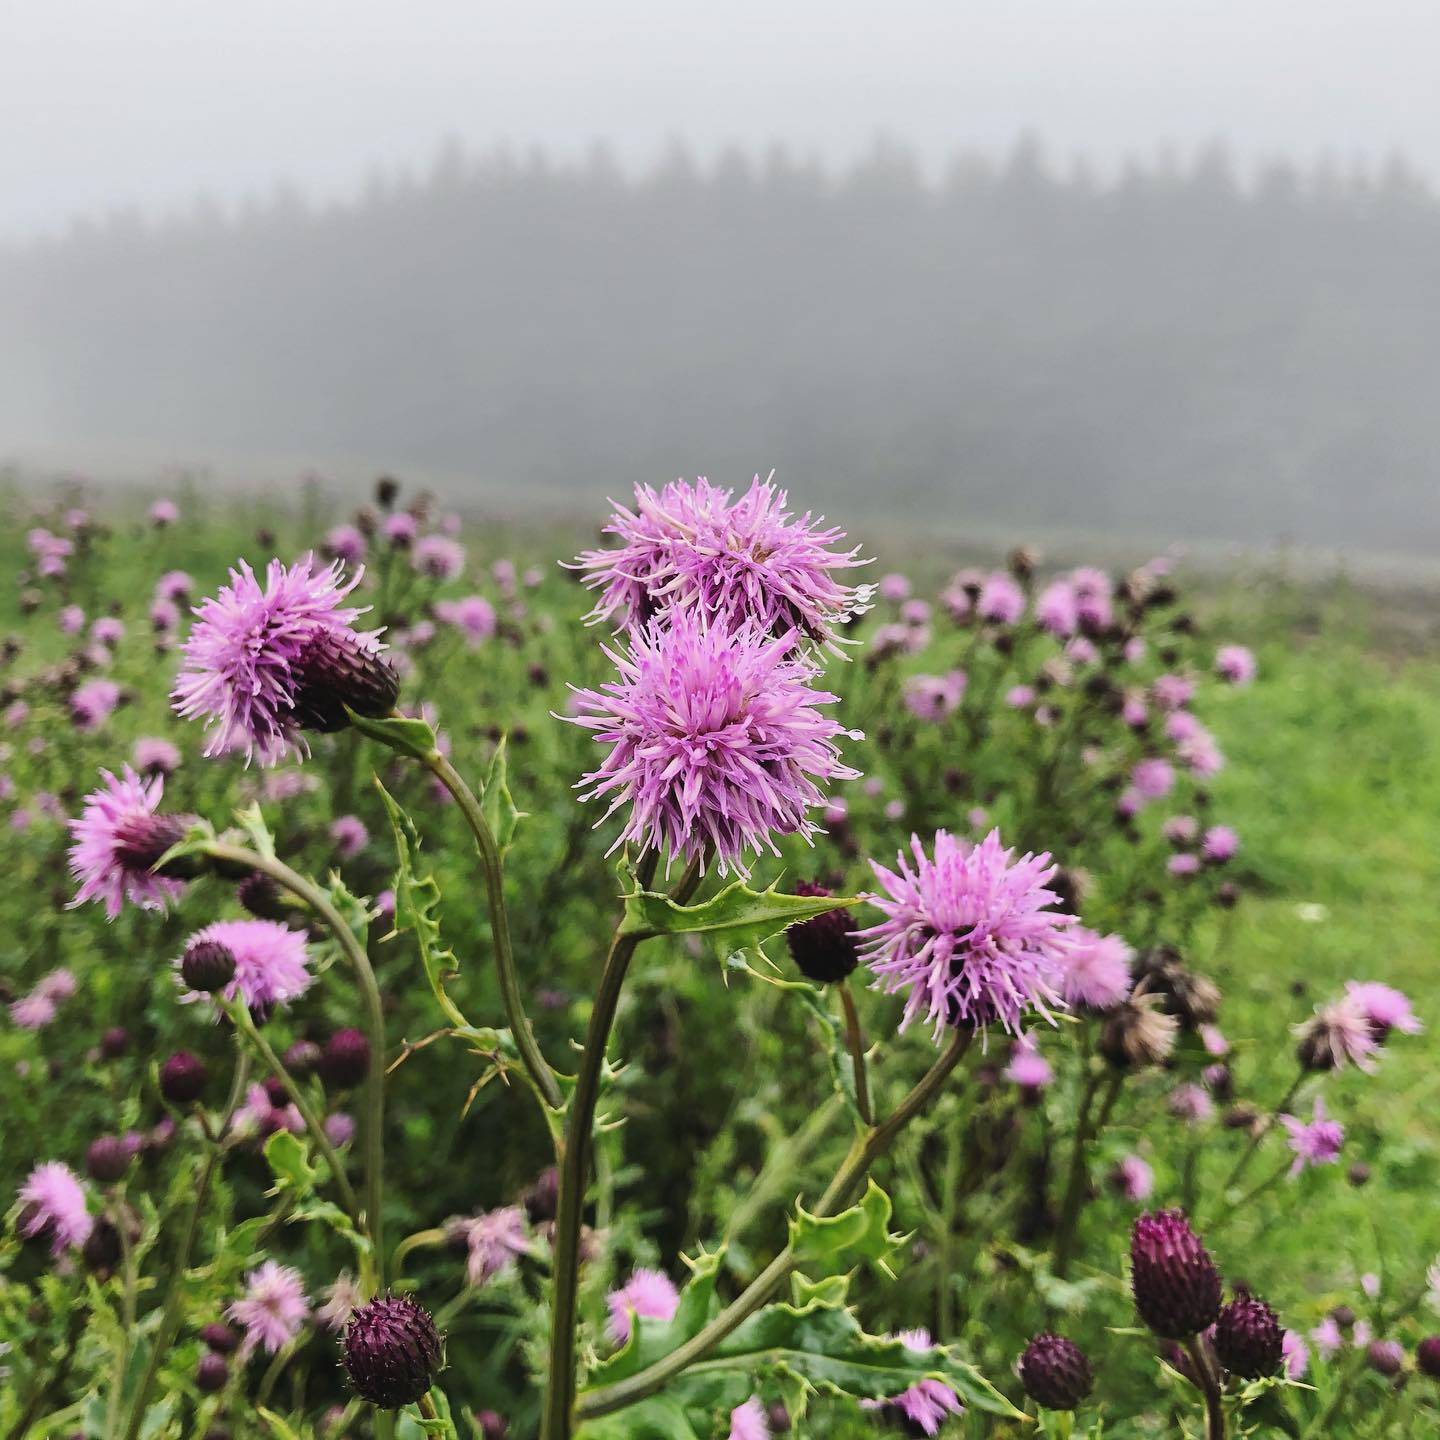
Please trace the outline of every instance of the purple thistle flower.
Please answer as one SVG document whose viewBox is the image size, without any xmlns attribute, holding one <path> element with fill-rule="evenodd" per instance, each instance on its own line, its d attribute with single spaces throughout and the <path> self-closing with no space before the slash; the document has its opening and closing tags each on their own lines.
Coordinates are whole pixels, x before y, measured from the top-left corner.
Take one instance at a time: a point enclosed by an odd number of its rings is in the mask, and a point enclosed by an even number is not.
<svg viewBox="0 0 1440 1440">
<path fill-rule="evenodd" d="M 351 623 L 365 611 L 342 604 L 358 582 L 361 572 L 344 582 L 340 562 L 319 569 L 313 555 L 305 554 L 290 568 L 273 559 L 267 568 L 263 590 L 246 561 L 230 571 L 230 583 L 196 609 L 197 620 L 184 647 L 185 662 L 172 694 L 175 711 L 187 718 L 203 717 L 211 737 L 204 753 L 209 756 L 241 750 L 264 765 L 274 765 L 291 753 L 305 753 L 301 728 L 334 730 L 346 724 L 340 700 L 367 714 L 385 715 L 392 708 L 398 684 L 380 656 L 379 631 L 356 632 Z"/>
<path fill-rule="evenodd" d="M 758 1397 L 752 1397 L 732 1410 L 729 1417 L 730 1425 L 729 1440 L 766 1440 L 770 1433 L 765 1410 Z"/>
<path fill-rule="evenodd" d="M 412 566 L 417 572 L 434 579 L 444 581 L 456 578 L 463 571 L 465 560 L 465 547 L 456 540 L 446 535 L 429 535 L 419 541 L 415 546 L 412 557 Z"/>
<path fill-rule="evenodd" d="M 270 1353 L 278 1352 L 295 1337 L 310 1311 L 302 1277 L 295 1269 L 268 1260 L 247 1274 L 244 1295 L 226 1308 L 226 1316 L 245 1330 L 240 1349 L 241 1357 L 247 1357 L 258 1347 Z"/>
<path fill-rule="evenodd" d="M 1296 1158 L 1289 1172 L 1293 1180 L 1307 1167 L 1338 1162 L 1346 1133 L 1342 1125 L 1328 1117 L 1322 1098 L 1317 1096 L 1314 1102 L 1311 1121 L 1307 1123 L 1292 1115 L 1282 1114 L 1279 1118 L 1288 1133 L 1288 1143 Z"/>
<path fill-rule="evenodd" d="M 60 610 L 58 617 L 59 626 L 63 634 L 77 634 L 84 625 L 86 616 L 83 609 L 76 605 L 68 605 Z"/>
<path fill-rule="evenodd" d="M 1162 674 L 1151 685 L 1151 696 L 1159 708 L 1166 711 L 1180 710 L 1191 702 L 1194 697 L 1197 688 L 1193 678 L 1176 674 Z"/>
<path fill-rule="evenodd" d="M 798 834 L 808 842 L 818 829 L 809 812 L 825 804 L 817 782 L 856 778 L 857 772 L 842 764 L 835 741 L 839 737 L 861 738 L 820 713 L 817 707 L 836 702 L 837 696 L 811 688 L 816 670 L 794 650 L 790 632 L 773 639 L 749 621 L 734 632 L 683 609 L 631 636 L 628 652 L 605 648 L 620 674 L 601 691 L 575 690 L 573 723 L 592 730 L 611 749 L 600 767 L 580 782 L 591 787 L 584 799 L 611 796 L 605 818 L 628 803 L 632 813 L 611 851 L 626 841 L 667 850 L 670 859 L 717 861 L 722 876 L 732 869 L 746 874 L 745 851 L 775 850 L 773 834 Z"/>
<path fill-rule="evenodd" d="M 467 1278 L 469 1284 L 476 1287 L 482 1286 L 511 1265 L 515 1259 L 526 1252 L 528 1245 L 524 1212 L 520 1206 L 507 1206 L 462 1222 L 461 1232 L 468 1251 Z"/>
<path fill-rule="evenodd" d="M 252 1011 L 290 1002 L 304 994 L 312 982 L 304 936 L 281 923 L 264 919 L 221 920 L 197 931 L 186 940 L 185 950 L 203 942 L 221 946 L 235 958 L 235 976 L 221 993 L 230 1000 L 241 994 Z M 188 991 L 182 998 L 186 1000 L 198 999 L 199 995 Z"/>
<path fill-rule="evenodd" d="M 1201 848 L 1204 859 L 1208 862 L 1214 864 L 1224 863 L 1233 857 L 1240 848 L 1239 836 L 1230 826 L 1217 825 L 1208 828 L 1205 832 L 1201 844 Z"/>
<path fill-rule="evenodd" d="M 1003 1073 L 1003 1078 L 1022 1089 L 1037 1091 L 1049 1085 L 1053 1079 L 1053 1068 L 1039 1053 L 1032 1036 L 1026 1033 L 1014 1045 L 1009 1063 Z"/>
<path fill-rule="evenodd" d="M 38 989 L 14 1001 L 9 1008 L 9 1014 L 12 1021 L 18 1028 L 34 1031 L 44 1029 L 55 1020 L 58 1007 L 53 999 L 41 993 Z"/>
<path fill-rule="evenodd" d="M 1035 605 L 1035 620 L 1040 627 L 1056 637 L 1067 638 L 1074 633 L 1079 623 L 1078 598 L 1071 583 L 1062 579 L 1051 582 L 1040 595 Z"/>
<path fill-rule="evenodd" d="M 194 588 L 194 580 L 187 572 L 176 570 L 165 573 L 157 582 L 154 593 L 157 599 L 174 602 L 187 598 Z"/>
<path fill-rule="evenodd" d="M 885 574 L 878 583 L 877 590 L 880 598 L 890 604 L 898 605 L 908 598 L 913 590 L 909 577 L 897 572 Z"/>
<path fill-rule="evenodd" d="M 141 737 L 135 741 L 132 753 L 135 769 L 142 775 L 149 777 L 171 774 L 181 764 L 181 754 L 177 747 L 168 740 L 160 737 Z"/>
<path fill-rule="evenodd" d="M 1296 1027 L 1298 1057 L 1305 1068 L 1316 1071 L 1341 1070 L 1349 1063 L 1368 1073 L 1375 1069 L 1373 1056 L 1378 1047 L 1370 1020 L 1348 994 L 1343 998 L 1321 1009 L 1307 1021 Z"/>
<path fill-rule="evenodd" d="M 369 840 L 369 833 L 363 822 L 355 815 L 343 815 L 334 820 L 330 828 L 330 834 L 342 858 L 347 859 L 352 858 L 364 849 Z"/>
<path fill-rule="evenodd" d="M 1282 1352 L 1285 1374 L 1292 1382 L 1303 1379 L 1309 1368 L 1309 1351 L 1302 1336 L 1296 1331 L 1286 1330 L 1282 1338 Z"/>
<path fill-rule="evenodd" d="M 700 478 L 693 484 L 677 479 L 657 493 L 651 486 L 635 486 L 635 510 L 618 505 L 603 531 L 620 539 L 619 548 L 583 552 L 574 566 L 585 573 L 585 586 L 600 591 L 590 620 L 625 627 L 642 626 L 661 610 L 698 611 L 729 628 L 752 620 L 761 633 L 792 638 L 799 633 L 834 650 L 838 626 L 870 607 L 871 587 L 843 585 L 836 574 L 869 563 L 858 558 L 858 549 L 832 549 L 844 534 L 808 512 L 798 517 L 789 512 L 786 492 L 757 476 L 740 499 Z"/>
<path fill-rule="evenodd" d="M 324 1303 L 315 1310 L 315 1319 L 334 1333 L 343 1330 L 356 1309 L 363 1303 L 363 1294 L 354 1276 L 347 1270 L 340 1273 L 328 1289 Z"/>
<path fill-rule="evenodd" d="M 1048 909 L 1059 897 L 1045 886 L 1057 872 L 1048 855 L 1027 854 L 1017 860 L 994 829 L 977 846 L 937 831 L 932 861 L 915 835 L 911 842 L 914 864 L 901 851 L 895 872 L 870 862 L 886 894 L 868 896 L 887 918 L 859 935 L 870 944 L 864 956 L 884 994 L 907 993 L 901 1030 L 923 1012 L 932 1023 L 937 1042 L 946 1025 L 987 1026 L 993 1022 L 1018 1035 L 1022 1017 L 1032 1009 L 1049 1018 L 1048 1007 L 1064 1005 L 1058 989 L 1063 979 L 1063 931 L 1075 918 Z"/>
<path fill-rule="evenodd" d="M 188 821 L 186 817 L 156 813 L 163 794 L 163 775 L 144 781 L 127 765 L 119 778 L 102 769 L 103 785 L 85 798 L 81 816 L 69 822 L 73 842 L 69 852 L 70 871 L 79 885 L 71 907 L 91 901 L 103 901 L 108 920 L 116 919 L 126 899 L 146 909 L 163 910 L 183 893 L 183 882 L 152 873 L 152 866 L 183 837 Z"/>
<path fill-rule="evenodd" d="M 400 511 L 386 516 L 382 526 L 382 533 L 392 546 L 399 548 L 407 548 L 414 543 L 418 535 L 418 521 L 410 512 Z"/>
<path fill-rule="evenodd" d="M 1130 1203 L 1144 1203 L 1154 1191 L 1154 1173 L 1152 1167 L 1138 1155 L 1128 1154 L 1119 1161 L 1112 1175 L 1112 1184 Z"/>
<path fill-rule="evenodd" d="M 995 572 L 986 579 L 976 600 L 976 610 L 981 619 L 999 625 L 1011 625 L 1020 619 L 1025 609 L 1025 595 L 1018 583 L 1009 575 L 1003 572 Z"/>
<path fill-rule="evenodd" d="M 1168 1108 L 1175 1117 L 1193 1127 L 1213 1117 L 1214 1107 L 1210 1095 L 1202 1086 L 1191 1083 L 1183 1083 L 1172 1091 L 1168 1101 Z"/>
<path fill-rule="evenodd" d="M 18 1197 L 23 1207 L 20 1229 L 27 1238 L 46 1236 L 50 1239 L 52 1254 L 58 1256 L 68 1247 L 82 1246 L 91 1234 L 95 1222 L 89 1212 L 86 1191 L 81 1181 L 70 1168 L 61 1162 L 53 1161 L 39 1164 L 31 1172 L 19 1191 Z"/>
<path fill-rule="evenodd" d="M 622 1346 L 629 1342 L 632 1326 L 632 1315 L 667 1322 L 673 1319 L 679 1305 L 679 1293 L 666 1275 L 652 1269 L 640 1268 L 635 1270 L 624 1285 L 609 1293 L 606 1298 L 609 1311 L 609 1333 L 615 1344 Z"/>
<path fill-rule="evenodd" d="M 1185 1339 L 1207 1329 L 1219 1316 L 1222 1298 L 1221 1279 L 1212 1259 L 1181 1210 L 1165 1210 L 1141 1215 L 1134 1223 L 1131 1237 L 1132 1291 L 1141 1320 L 1162 1339 Z"/>
<path fill-rule="evenodd" d="M 1134 950 L 1118 935 L 1103 936 L 1076 924 L 1064 938 L 1059 952 L 1062 971 L 1061 994 L 1070 1008 L 1102 1012 L 1112 1010 L 1127 998 L 1133 987 L 1131 965 Z"/>
<path fill-rule="evenodd" d="M 1383 1043 L 1393 1029 L 1409 1034 L 1421 1033 L 1424 1025 L 1414 1013 L 1408 998 L 1403 992 L 1380 982 L 1346 981 L 1347 1003 L 1362 1014 L 1370 1025 L 1377 1042 Z"/>
<path fill-rule="evenodd" d="M 1215 669 L 1220 678 L 1233 685 L 1242 686 L 1250 684 L 1256 676 L 1257 667 L 1254 655 L 1247 647 L 1232 644 L 1220 647 L 1215 658 Z"/>
<path fill-rule="evenodd" d="M 950 1416 L 962 1413 L 963 1407 L 956 1393 L 943 1382 L 927 1379 L 918 1382 L 896 1397 L 884 1401 L 862 1400 L 861 1405 L 864 1409 L 893 1410 L 909 1425 L 916 1428 L 925 1436 L 934 1436 Z M 903 1332 L 893 1337 L 910 1350 L 921 1353 L 932 1348 L 930 1333 L 922 1328 Z"/>
<path fill-rule="evenodd" d="M 1310 1333 L 1310 1337 L 1323 1359 L 1328 1359 L 1344 1346 L 1345 1340 L 1338 1323 L 1333 1315 L 1327 1315 Z"/>
<path fill-rule="evenodd" d="M 493 606 L 483 596 L 474 595 L 457 600 L 438 601 L 434 608 L 436 616 L 443 622 L 451 625 L 461 631 L 469 648 L 476 648 L 496 633 L 497 617 Z"/>
<path fill-rule="evenodd" d="M 952 714 L 958 707 L 965 691 L 968 678 L 963 670 L 955 670 L 944 676 L 919 675 L 911 677 L 906 683 L 903 699 L 907 709 L 918 719 L 937 723 Z"/>
<path fill-rule="evenodd" d="M 179 519 L 179 508 L 172 499 L 162 497 L 156 500 L 152 505 L 149 512 L 150 523 L 157 529 L 167 528 Z"/>
<path fill-rule="evenodd" d="M 1174 785 L 1174 771 L 1169 762 L 1160 758 L 1148 758 L 1140 761 L 1133 767 L 1130 778 L 1133 789 L 1145 801 L 1157 800 L 1168 794 Z"/>
<path fill-rule="evenodd" d="M 1169 857 L 1166 868 L 1171 875 L 1182 879 L 1192 877 L 1198 873 L 1201 867 L 1200 858 L 1191 853 L 1182 852 Z"/>
<path fill-rule="evenodd" d="M 101 677 L 87 682 L 76 689 L 71 696 L 69 704 L 76 729 L 82 733 L 92 733 L 102 726 L 120 702 L 121 690 L 117 683 L 107 678 Z"/>
<path fill-rule="evenodd" d="M 364 536 L 356 526 L 347 523 L 335 526 L 327 534 L 324 545 L 324 549 L 326 553 L 349 565 L 357 565 L 363 558 L 367 549 L 367 544 Z"/>
</svg>

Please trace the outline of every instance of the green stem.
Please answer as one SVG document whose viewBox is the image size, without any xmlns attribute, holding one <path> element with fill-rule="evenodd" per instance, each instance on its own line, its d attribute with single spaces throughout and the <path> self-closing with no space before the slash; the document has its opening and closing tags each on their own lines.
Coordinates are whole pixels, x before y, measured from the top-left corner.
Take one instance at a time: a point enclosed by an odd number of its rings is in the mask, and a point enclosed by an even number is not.
<svg viewBox="0 0 1440 1440">
<path fill-rule="evenodd" d="M 1091 1118 L 1095 1097 L 1101 1081 L 1101 1074 L 1092 1072 L 1086 1078 L 1081 1097 L 1072 1143 L 1068 1175 L 1056 1241 L 1054 1274 L 1065 1279 L 1070 1266 L 1077 1223 L 1085 1182 L 1088 1176 L 1086 1161 L 1086 1148 L 1092 1136 Z"/>
<path fill-rule="evenodd" d="M 866 1064 L 866 1045 L 852 990 L 848 980 L 840 980 L 838 987 L 845 1016 L 847 1042 L 853 1066 L 857 1108 L 861 1119 L 866 1126 L 873 1125 Z"/>
<path fill-rule="evenodd" d="M 138 1385 L 123 1440 L 137 1440 L 161 1359 L 168 1354 L 179 1326 L 182 1284 L 199 1231 L 201 1218 L 215 1171 L 224 1153 L 221 1147 L 211 1146 L 197 1181 L 181 1240 L 173 1261 L 159 1323 L 156 1329 L 147 1363 Z M 220 1128 L 221 1136 L 227 1133 L 244 1090 L 249 1070 L 249 1058 L 237 1045 L 237 1061 Z"/>
<path fill-rule="evenodd" d="M 383 1151 L 385 1052 L 384 1020 L 378 984 L 367 953 L 325 892 L 279 860 L 248 849 L 219 842 L 209 842 L 204 851 L 214 858 L 247 866 L 271 878 L 310 907 L 320 916 L 352 966 L 363 998 L 369 1047 L 364 1145 L 365 1165 L 365 1226 L 372 1245 L 375 1289 L 384 1290 L 386 1265 L 383 1243 Z"/>
<path fill-rule="evenodd" d="M 628 967 L 643 936 L 620 933 L 618 926 L 611 942 L 591 1012 L 564 1138 L 553 1250 L 553 1290 L 548 1380 L 540 1433 L 541 1440 L 569 1440 L 573 1425 L 577 1324 L 582 1218 L 592 1149 L 594 1121 L 607 1047 Z M 693 861 L 670 895 L 678 903 L 685 903 L 699 882 L 699 863 Z M 658 867 L 658 854 L 652 850 L 641 857 L 635 877 L 639 889 L 649 890 Z"/>
<path fill-rule="evenodd" d="M 1205 1401 L 1207 1419 L 1206 1440 L 1226 1440 L 1226 1428 L 1220 1384 L 1207 1349 L 1198 1336 L 1185 1340 L 1185 1348 L 1198 1379 Z"/>
<path fill-rule="evenodd" d="M 1306 1077 L 1306 1072 L 1302 1069 L 1270 1114 L 1264 1126 L 1258 1127 L 1252 1135 L 1246 1148 L 1236 1163 L 1219 1192 L 1222 1196 L 1238 1183 L 1264 1138 L 1274 1126 L 1276 1118 L 1287 1110 Z"/>
<path fill-rule="evenodd" d="M 580 1395 L 576 1414 L 586 1419 L 618 1411 L 649 1396 L 720 1343 L 766 1303 L 799 1264 L 792 1247 L 787 1245 L 743 1292 L 689 1340 L 664 1357 L 629 1378 Z M 955 1029 L 949 1046 L 885 1121 L 858 1137 L 813 1213 L 820 1218 L 831 1216 L 843 1207 L 863 1181 L 875 1159 L 883 1155 L 906 1124 L 928 1104 L 963 1057 L 973 1036 L 972 1031 Z M 568 1427 L 554 1432 L 553 1440 L 568 1440 Z"/>
<path fill-rule="evenodd" d="M 448 759 L 434 750 L 423 762 L 456 800 L 476 840 L 484 875 L 496 967 L 506 1018 L 525 1067 L 551 1110 L 561 1109 L 564 1101 L 556 1076 L 538 1047 L 525 1010 L 513 953 L 504 891 L 502 863 L 498 845 L 478 800 Z"/>
<path fill-rule="evenodd" d="M 945 1343 L 953 1330 L 954 1319 L 953 1260 L 961 1173 L 961 1137 L 959 1124 L 952 1124 L 946 1128 L 945 1155 L 940 1202 L 940 1242 L 937 1260 L 936 1343 Z"/>
</svg>

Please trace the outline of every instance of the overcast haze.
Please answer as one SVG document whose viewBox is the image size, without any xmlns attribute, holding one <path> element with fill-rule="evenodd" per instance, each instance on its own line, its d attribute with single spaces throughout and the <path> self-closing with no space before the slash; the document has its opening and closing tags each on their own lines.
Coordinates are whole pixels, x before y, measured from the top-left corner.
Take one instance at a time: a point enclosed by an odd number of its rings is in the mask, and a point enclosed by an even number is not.
<svg viewBox="0 0 1440 1440">
<path fill-rule="evenodd" d="M 1079 152 L 1103 164 L 1171 142 L 1185 148 L 1223 136 L 1242 159 L 1282 152 L 1297 160 L 1376 158 L 1399 146 L 1428 174 L 1440 173 L 1440 6 L 1428 0 L 904 0 L 862 4 L 831 0 L 732 0 L 724 5 L 625 0 L 597 3 L 332 0 L 0 0 L 0 236 L 52 230 L 74 216 L 137 202 L 150 209 L 183 205 L 202 191 L 226 202 L 288 179 L 310 193 L 348 194 L 372 164 L 421 166 L 448 132 L 478 147 L 503 139 L 569 156 L 603 138 L 632 166 L 650 161 L 673 136 L 704 152 L 731 140 L 758 147 L 779 139 L 836 162 L 862 151 L 879 131 L 906 142 L 933 163 L 961 144 L 1001 149 L 1032 127 L 1059 157 Z"/>
</svg>

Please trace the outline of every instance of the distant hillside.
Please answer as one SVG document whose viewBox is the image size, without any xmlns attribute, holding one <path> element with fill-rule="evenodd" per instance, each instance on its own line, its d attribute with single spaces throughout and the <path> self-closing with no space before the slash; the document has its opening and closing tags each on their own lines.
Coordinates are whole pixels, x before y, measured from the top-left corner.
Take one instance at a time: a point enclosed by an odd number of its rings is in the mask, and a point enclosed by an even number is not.
<svg viewBox="0 0 1440 1440">
<path fill-rule="evenodd" d="M 0 255 L 0 446 L 164 447 L 168 453 L 363 458 L 381 466 L 472 474 L 487 487 L 583 487 L 590 494 L 689 472 L 736 480 L 773 465 L 810 500 L 993 525 L 1430 550 L 1440 542 L 1440 206 L 1399 162 L 1375 176 L 1271 170 L 1242 185 L 1218 150 L 1175 169 L 1139 168 L 1104 186 L 1081 170 L 1056 174 L 1031 145 L 998 164 L 962 158 L 940 185 L 925 185 L 903 151 L 887 148 L 840 177 L 775 154 L 758 161 L 737 154 L 702 172 L 681 155 L 646 178 L 628 180 L 600 154 L 582 168 L 447 149 L 427 176 L 379 178 L 355 204 L 319 209 L 290 194 L 231 216 L 207 209 L 160 225 L 124 218 Z"/>
</svg>

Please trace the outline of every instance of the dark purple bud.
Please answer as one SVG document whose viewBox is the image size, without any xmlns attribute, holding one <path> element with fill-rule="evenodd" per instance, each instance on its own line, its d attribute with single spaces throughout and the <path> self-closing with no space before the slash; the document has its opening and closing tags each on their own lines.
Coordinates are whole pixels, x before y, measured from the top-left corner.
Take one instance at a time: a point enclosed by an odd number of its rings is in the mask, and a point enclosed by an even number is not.
<svg viewBox="0 0 1440 1440">
<path fill-rule="evenodd" d="M 508 1440 L 509 1432 L 507 1421 L 495 1410 L 484 1410 L 476 1413 L 475 1421 L 483 1440 Z"/>
<path fill-rule="evenodd" d="M 211 1351 L 202 1356 L 197 1366 L 196 1379 L 197 1388 L 203 1393 L 217 1393 L 225 1387 L 229 1377 L 228 1362 L 223 1355 Z"/>
<path fill-rule="evenodd" d="M 376 480 L 375 492 L 376 502 L 383 510 L 389 510 L 394 504 L 398 497 L 400 490 L 400 484 L 395 478 L 388 476 L 382 476 Z"/>
<path fill-rule="evenodd" d="M 1132 1288 L 1137 1310 L 1144 1323 L 1161 1338 L 1182 1340 L 1201 1332 L 1217 1320 L 1221 1306 L 1221 1280 L 1213 1261 L 1180 1210 L 1166 1210 L 1142 1215 L 1133 1224 L 1131 1240 Z"/>
<path fill-rule="evenodd" d="M 233 1352 L 239 1343 L 239 1335 L 227 1325 L 219 1322 L 211 1322 L 203 1327 L 200 1332 L 200 1337 L 207 1348 L 221 1355 L 227 1355 Z"/>
<path fill-rule="evenodd" d="M 114 838 L 115 858 L 123 869 L 138 874 L 151 872 L 166 852 L 183 839 L 193 817 L 165 814 L 139 814 L 123 822 L 117 827 Z M 199 857 L 185 857 L 166 865 L 161 873 L 174 879 L 193 879 L 203 871 L 204 865 Z"/>
<path fill-rule="evenodd" d="M 1421 1340 L 1416 1349 L 1416 1363 L 1421 1372 L 1432 1379 L 1440 1379 L 1440 1336 L 1432 1335 Z"/>
<path fill-rule="evenodd" d="M 171 1055 L 163 1064 L 160 1071 L 160 1089 L 164 1098 L 172 1104 L 181 1105 L 192 1103 L 203 1093 L 208 1077 L 207 1068 L 199 1058 L 186 1051 L 180 1051 Z"/>
<path fill-rule="evenodd" d="M 113 1272 L 120 1263 L 123 1256 L 122 1238 L 117 1227 L 108 1218 L 100 1217 L 94 1224 L 82 1247 L 82 1257 L 89 1270 L 102 1274 Z"/>
<path fill-rule="evenodd" d="M 245 876 L 236 887 L 236 899 L 247 912 L 258 918 L 280 920 L 288 913 L 282 893 L 276 882 L 268 876 L 256 871 Z"/>
<path fill-rule="evenodd" d="M 1087 1357 L 1072 1341 L 1052 1333 L 1041 1333 L 1029 1342 L 1019 1362 L 1019 1375 L 1027 1395 L 1039 1405 L 1055 1411 L 1072 1411 L 1093 1389 L 1093 1373 Z"/>
<path fill-rule="evenodd" d="M 117 1181 L 123 1177 L 129 1166 L 134 1151 L 121 1136 L 101 1136 L 91 1143 L 86 1152 L 86 1170 L 92 1178 L 101 1183 L 109 1183 Z"/>
<path fill-rule="evenodd" d="M 289 1096 L 283 1082 L 277 1076 L 270 1076 L 265 1079 L 263 1087 L 272 1106 L 283 1107 L 289 1103 Z"/>
<path fill-rule="evenodd" d="M 1221 1364 L 1232 1374 L 1244 1379 L 1257 1379 L 1279 1373 L 1283 1360 L 1283 1328 L 1273 1310 L 1264 1300 L 1242 1293 L 1221 1309 L 1214 1333 L 1214 1347 Z"/>
<path fill-rule="evenodd" d="M 292 664 L 291 672 L 295 685 L 293 719 L 302 728 L 329 734 L 346 729 L 350 723 L 347 709 L 363 716 L 379 718 L 392 713 L 399 694 L 399 676 L 381 655 L 368 651 L 350 631 L 317 631 Z"/>
<path fill-rule="evenodd" d="M 555 1219 L 558 1205 L 559 1175 L 558 1169 L 552 1166 L 547 1168 L 523 1194 L 522 1203 L 531 1224 L 536 1225 Z"/>
<path fill-rule="evenodd" d="M 192 991 L 209 994 L 223 990 L 234 978 L 236 970 L 235 956 L 227 947 L 215 941 L 196 940 L 187 947 L 181 961 L 181 978 Z"/>
<path fill-rule="evenodd" d="M 294 1042 L 285 1052 L 284 1059 L 286 1067 L 294 1077 L 304 1079 L 315 1072 L 321 1060 L 321 1051 L 319 1046 L 310 1040 L 301 1039 Z"/>
<path fill-rule="evenodd" d="M 1331 1317 L 1342 1330 L 1348 1331 L 1355 1325 L 1357 1317 L 1353 1308 L 1343 1304 L 1332 1308 Z"/>
<path fill-rule="evenodd" d="M 767 1409 L 767 1421 L 771 1435 L 788 1433 L 791 1429 L 791 1419 L 788 1409 L 782 1401 L 774 1401 Z"/>
<path fill-rule="evenodd" d="M 332 1034 L 325 1047 L 319 1063 L 320 1072 L 326 1084 L 335 1088 L 349 1088 L 359 1085 L 367 1076 L 370 1057 L 370 1047 L 364 1034 L 356 1028 L 346 1028 Z"/>
<path fill-rule="evenodd" d="M 1371 1178 L 1371 1168 L 1363 1162 L 1354 1162 L 1347 1171 L 1347 1177 L 1351 1185 L 1357 1188 L 1365 1186 Z"/>
<path fill-rule="evenodd" d="M 359 1307 L 348 1322 L 342 1338 L 343 1365 L 358 1396 L 379 1408 L 393 1410 L 415 1402 L 427 1393 L 442 1360 L 442 1345 L 432 1315 L 407 1296 L 382 1296 Z"/>
<path fill-rule="evenodd" d="M 120 1058 L 127 1050 L 129 1039 L 128 1032 L 122 1027 L 116 1026 L 108 1029 L 103 1033 L 100 1042 L 100 1053 L 103 1059 L 112 1060 Z"/>
<path fill-rule="evenodd" d="M 1371 1342 L 1367 1349 L 1366 1358 L 1371 1369 L 1388 1378 L 1392 1378 L 1400 1374 L 1404 1366 L 1405 1354 L 1403 1347 L 1397 1340 L 1377 1340 Z"/>
<path fill-rule="evenodd" d="M 786 942 L 797 967 L 806 978 L 820 984 L 844 981 L 858 965 L 858 952 L 855 936 L 856 926 L 848 908 L 841 907 L 821 914 L 790 927 L 786 932 Z M 796 895 L 810 897 L 826 897 L 833 893 L 824 886 L 803 881 L 796 885 Z"/>
</svg>

